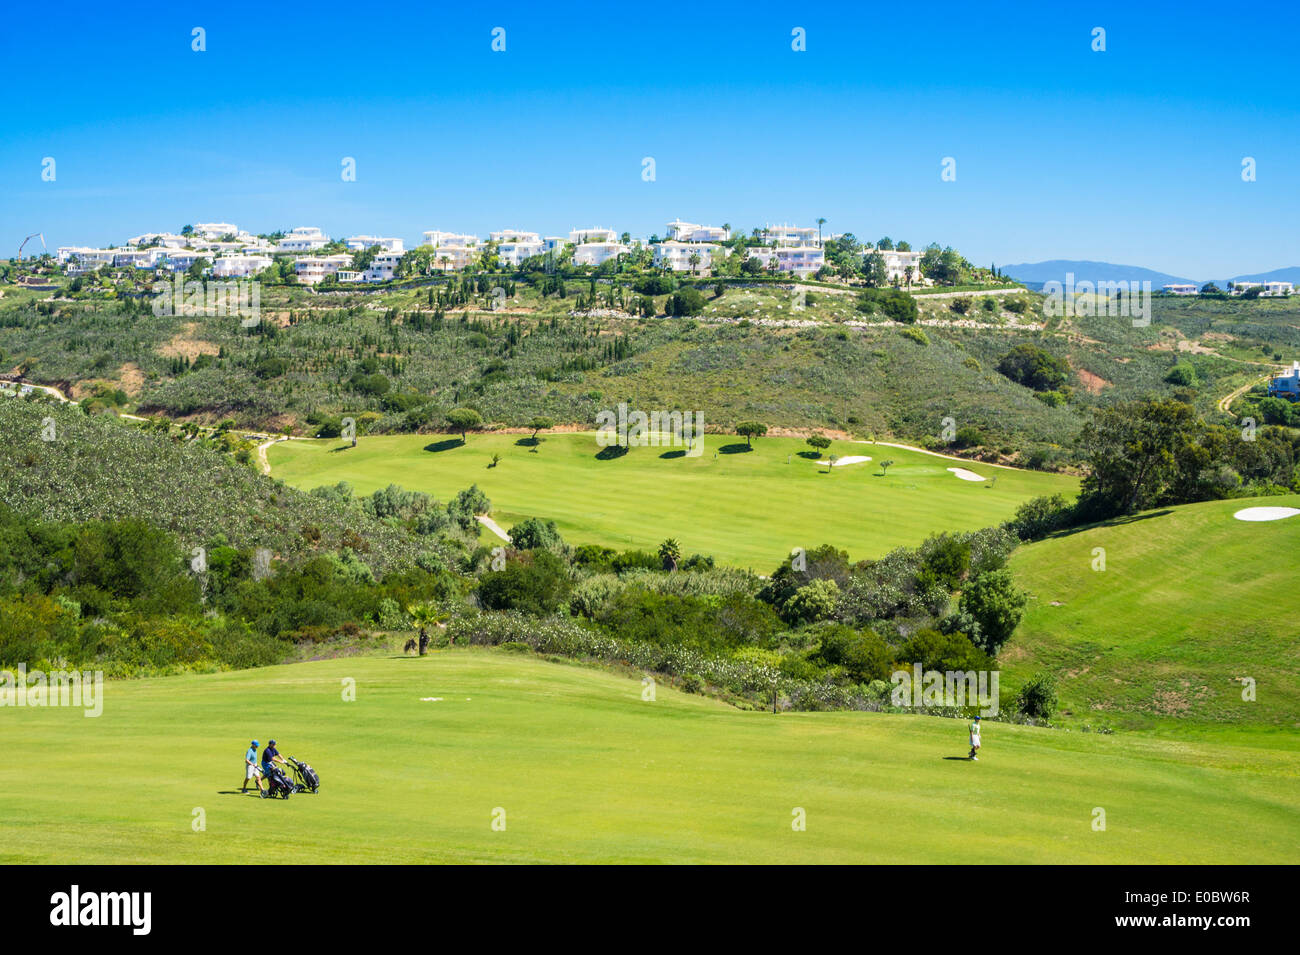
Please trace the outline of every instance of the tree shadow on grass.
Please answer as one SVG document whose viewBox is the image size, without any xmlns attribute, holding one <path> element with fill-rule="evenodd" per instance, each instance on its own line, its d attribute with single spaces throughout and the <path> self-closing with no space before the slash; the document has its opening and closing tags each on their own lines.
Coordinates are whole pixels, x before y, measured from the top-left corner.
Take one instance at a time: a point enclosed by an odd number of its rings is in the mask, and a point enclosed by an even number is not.
<svg viewBox="0 0 1300 955">
<path fill-rule="evenodd" d="M 524 436 L 515 441 L 515 446 L 535 447 L 540 444 L 543 439 L 529 436 Z"/>
<path fill-rule="evenodd" d="M 740 443 L 733 443 L 721 446 L 717 449 L 719 453 L 726 454 L 735 454 L 753 452 L 752 446 Z"/>
<path fill-rule="evenodd" d="M 964 756 L 946 756 L 941 758 L 945 760 L 960 761 L 971 761 L 969 756 Z"/>
<path fill-rule="evenodd" d="M 672 459 L 681 458 L 686 456 L 686 451 L 682 449 L 667 451 L 658 456 L 662 459 Z"/>
<path fill-rule="evenodd" d="M 1158 510 L 1135 515 L 1122 515 L 1098 522 L 1060 529 L 1047 534 L 1043 539 L 1056 539 L 1069 537 L 1082 532 L 1101 527 L 1117 527 L 1151 519 L 1166 516 L 1174 512 L 1169 507 Z"/>
<path fill-rule="evenodd" d="M 602 448 L 595 456 L 596 459 L 601 461 L 614 460 L 625 456 L 629 450 L 626 446 L 618 445 Z"/>
<path fill-rule="evenodd" d="M 450 450 L 454 448 L 461 447 L 464 443 L 461 439 L 453 438 L 445 440 L 431 443 L 425 446 L 423 450 L 431 452 L 440 452 Z"/>
<path fill-rule="evenodd" d="M 352 449 L 352 444 L 346 444 L 330 449 L 328 453 L 337 453 L 345 451 Z"/>
<path fill-rule="evenodd" d="M 801 451 L 796 453 L 796 455 L 802 458 L 812 460 L 821 460 L 821 453 L 816 451 Z"/>
</svg>

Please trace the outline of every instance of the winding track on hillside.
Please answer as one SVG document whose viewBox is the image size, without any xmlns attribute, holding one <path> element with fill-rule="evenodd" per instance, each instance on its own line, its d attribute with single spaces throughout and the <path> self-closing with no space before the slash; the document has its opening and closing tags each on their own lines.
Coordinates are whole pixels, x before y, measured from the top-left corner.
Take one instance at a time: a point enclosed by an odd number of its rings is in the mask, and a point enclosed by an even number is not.
<svg viewBox="0 0 1300 955">
<path fill-rule="evenodd" d="M 1264 375 L 1249 381 L 1220 399 L 1217 403 L 1218 410 L 1226 414 L 1232 415 L 1230 409 L 1231 403 L 1243 395 L 1255 385 L 1262 382 L 1268 381 L 1274 372 L 1269 372 Z"/>
</svg>

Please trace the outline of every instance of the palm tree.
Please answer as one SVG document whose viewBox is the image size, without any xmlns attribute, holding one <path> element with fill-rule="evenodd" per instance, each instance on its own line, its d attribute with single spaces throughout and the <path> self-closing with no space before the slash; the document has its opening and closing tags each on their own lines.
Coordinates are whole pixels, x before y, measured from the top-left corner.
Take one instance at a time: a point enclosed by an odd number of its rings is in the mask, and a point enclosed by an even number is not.
<svg viewBox="0 0 1300 955">
<path fill-rule="evenodd" d="M 658 552 L 663 564 L 663 568 L 668 571 L 676 571 L 681 554 L 679 542 L 675 539 L 669 538 L 664 541 L 660 546 Z"/>
<path fill-rule="evenodd" d="M 820 217 L 816 220 L 818 228 L 818 244 L 820 248 L 822 245 L 822 227 L 827 221 L 824 217 Z"/>
<path fill-rule="evenodd" d="M 441 612 L 433 602 L 426 601 L 421 603 L 409 606 L 406 611 L 422 635 L 427 639 L 429 628 L 434 626 L 445 629 L 445 622 L 451 615 L 446 612 Z"/>
<path fill-rule="evenodd" d="M 909 290 L 913 280 L 914 266 L 908 265 L 904 270 L 906 276 L 907 286 Z"/>
</svg>

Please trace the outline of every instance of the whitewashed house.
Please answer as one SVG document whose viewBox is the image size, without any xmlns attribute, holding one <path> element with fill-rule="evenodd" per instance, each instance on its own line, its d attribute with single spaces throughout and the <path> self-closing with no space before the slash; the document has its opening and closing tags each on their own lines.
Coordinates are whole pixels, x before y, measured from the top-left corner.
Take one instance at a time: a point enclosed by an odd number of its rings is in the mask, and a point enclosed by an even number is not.
<svg viewBox="0 0 1300 955">
<path fill-rule="evenodd" d="M 365 235 L 352 236 L 346 240 L 347 248 L 353 251 L 360 251 L 373 247 L 378 247 L 387 252 L 403 253 L 405 244 L 401 238 L 391 237 L 381 237 Z"/>
<path fill-rule="evenodd" d="M 576 246 L 573 258 L 573 264 L 577 266 L 585 265 L 598 266 L 604 262 L 614 258 L 629 251 L 628 247 L 617 242 L 609 241 L 583 243 Z"/>
<path fill-rule="evenodd" d="M 395 277 L 397 269 L 403 256 L 403 252 L 399 250 L 380 252 L 375 255 L 369 267 L 363 275 L 363 280 L 370 283 L 389 281 Z"/>
<path fill-rule="evenodd" d="M 345 269 L 351 264 L 352 256 L 344 253 L 325 256 L 302 256 L 295 259 L 294 265 L 295 275 L 300 283 L 310 285 L 318 284 L 328 276 L 333 275 L 341 269 Z"/>
<path fill-rule="evenodd" d="M 238 236 L 239 232 L 237 226 L 232 223 L 221 223 L 194 223 L 191 227 L 194 233 L 205 239 L 219 240 L 227 234 Z"/>
<path fill-rule="evenodd" d="M 95 270 L 105 265 L 113 265 L 117 254 L 121 250 L 111 249 L 100 249 L 88 247 L 60 247 L 56 254 L 56 263 L 66 266 L 69 274 L 81 274 Z"/>
<path fill-rule="evenodd" d="M 502 241 L 498 246 L 498 257 L 502 264 L 512 267 L 518 267 L 528 258 L 544 254 L 545 250 L 543 243 L 539 238 L 532 240 L 522 240 Z"/>
<path fill-rule="evenodd" d="M 476 248 L 480 242 L 478 236 L 470 234 L 461 234 L 435 230 L 430 230 L 423 233 L 424 244 L 437 248 L 460 248 L 469 249 Z"/>
<path fill-rule="evenodd" d="M 780 247 L 791 246 L 795 247 L 819 245 L 819 235 L 817 227 L 801 227 L 789 225 L 769 225 L 761 232 L 761 241 L 767 246 Z"/>
<path fill-rule="evenodd" d="M 730 237 L 730 230 L 721 227 L 700 225 L 683 221 L 679 219 L 667 223 L 667 240 L 694 243 L 718 243 L 727 241 Z"/>
<path fill-rule="evenodd" d="M 162 265 L 174 272 L 188 270 L 196 262 L 201 259 L 211 260 L 212 256 L 199 250 L 187 249 L 174 249 L 168 251 Z"/>
<path fill-rule="evenodd" d="M 1170 294 L 1179 295 L 1195 295 L 1198 291 L 1198 287 L 1193 284 L 1176 284 L 1167 284 L 1163 286 L 1163 291 Z"/>
<path fill-rule="evenodd" d="M 805 276 L 815 273 L 825 264 L 824 251 L 819 246 L 803 246 L 759 247 L 746 248 L 745 252 L 747 257 L 757 259 L 766 270 L 774 263 L 777 271 L 784 273 L 792 272 L 799 276 Z"/>
<path fill-rule="evenodd" d="M 896 281 L 905 284 L 908 279 L 907 269 L 911 268 L 911 278 L 912 284 L 924 284 L 920 266 L 920 261 L 924 252 L 916 251 L 909 251 L 869 249 L 864 254 L 875 252 L 881 255 L 884 260 L 888 280 L 892 283 Z"/>
<path fill-rule="evenodd" d="M 713 253 L 718 250 L 720 246 L 704 243 L 688 243 L 677 241 L 666 241 L 654 245 L 654 265 L 658 267 L 666 267 L 673 271 L 705 271 L 710 267 Z M 692 256 L 698 256 L 698 262 L 694 265 L 690 264 Z"/>
<path fill-rule="evenodd" d="M 613 229 L 594 228 L 570 231 L 568 241 L 576 246 L 586 243 L 613 243 L 618 241 L 618 235 Z"/>
<path fill-rule="evenodd" d="M 324 248 L 331 240 L 317 227 L 297 227 L 283 237 L 278 243 L 277 250 L 281 252 L 312 252 Z"/>
<path fill-rule="evenodd" d="M 252 276 L 263 271 L 272 265 L 273 259 L 266 255 L 250 255 L 239 254 L 222 256 L 214 260 L 212 267 L 212 276 L 226 278 L 240 278 Z"/>
<path fill-rule="evenodd" d="M 537 243 L 541 242 L 539 233 L 508 229 L 489 233 L 489 240 L 498 243 Z"/>
</svg>

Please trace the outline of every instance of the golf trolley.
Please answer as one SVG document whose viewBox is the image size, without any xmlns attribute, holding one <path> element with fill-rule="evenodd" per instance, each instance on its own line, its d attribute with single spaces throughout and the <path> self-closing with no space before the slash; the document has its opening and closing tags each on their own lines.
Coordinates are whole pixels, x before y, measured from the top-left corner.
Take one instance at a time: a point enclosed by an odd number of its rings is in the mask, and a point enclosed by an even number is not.
<svg viewBox="0 0 1300 955">
<path fill-rule="evenodd" d="M 315 794 L 319 792 L 320 784 L 319 776 L 309 764 L 303 761 L 299 761 L 291 756 L 287 758 L 292 767 L 294 778 L 294 792 L 308 792 Z"/>
<path fill-rule="evenodd" d="M 266 788 L 260 791 L 262 798 L 280 798 L 287 799 L 297 789 L 280 768 L 272 765 L 269 770 L 263 770 L 263 776 L 267 784 Z"/>
</svg>

